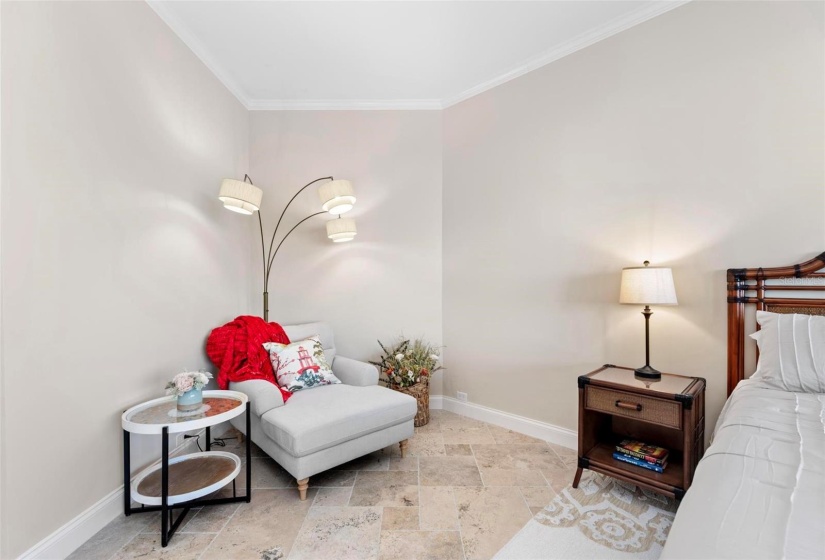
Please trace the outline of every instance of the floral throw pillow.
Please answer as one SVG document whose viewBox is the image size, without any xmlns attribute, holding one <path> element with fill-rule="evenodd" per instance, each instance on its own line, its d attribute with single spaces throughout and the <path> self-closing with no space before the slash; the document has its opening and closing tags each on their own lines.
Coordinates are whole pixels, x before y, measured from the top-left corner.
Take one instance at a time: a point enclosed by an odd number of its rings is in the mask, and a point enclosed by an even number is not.
<svg viewBox="0 0 825 560">
<path fill-rule="evenodd" d="M 337 384 L 342 382 L 333 373 L 327 361 L 318 334 L 303 340 L 286 344 L 271 342 L 263 344 L 264 348 L 268 351 L 278 385 L 288 391 L 292 392 L 324 385 Z"/>
</svg>

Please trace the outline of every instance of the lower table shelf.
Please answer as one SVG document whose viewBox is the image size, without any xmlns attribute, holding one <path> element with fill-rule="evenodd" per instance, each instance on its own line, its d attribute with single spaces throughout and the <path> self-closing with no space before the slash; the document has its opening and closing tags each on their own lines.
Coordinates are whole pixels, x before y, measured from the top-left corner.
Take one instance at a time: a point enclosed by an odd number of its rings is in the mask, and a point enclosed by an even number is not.
<svg viewBox="0 0 825 560">
<path fill-rule="evenodd" d="M 220 489 L 229 483 L 240 473 L 241 461 L 239 457 L 231 453 L 219 451 L 206 451 L 169 458 L 168 491 L 168 506 L 197 499 Z M 139 474 L 132 482 L 132 498 L 139 503 L 147 505 L 162 505 L 162 478 L 161 463 L 148 468 Z"/>
</svg>

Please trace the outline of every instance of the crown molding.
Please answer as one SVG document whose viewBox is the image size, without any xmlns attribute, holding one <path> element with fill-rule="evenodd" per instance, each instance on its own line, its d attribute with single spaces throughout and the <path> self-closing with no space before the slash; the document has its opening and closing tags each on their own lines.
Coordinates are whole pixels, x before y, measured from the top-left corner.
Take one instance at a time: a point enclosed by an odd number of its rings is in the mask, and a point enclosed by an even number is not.
<svg viewBox="0 0 825 560">
<path fill-rule="evenodd" d="M 240 86 L 221 69 L 220 65 L 215 62 L 208 53 L 208 49 L 203 44 L 167 7 L 169 2 L 158 0 L 146 0 L 148 5 L 201 61 L 212 73 L 237 99 L 245 108 L 249 109 L 249 100 Z"/>
<path fill-rule="evenodd" d="M 546 52 L 531 58 L 521 65 L 503 74 L 468 89 L 457 95 L 442 101 L 443 108 L 447 108 L 562 58 L 662 14 L 688 3 L 693 0 L 659 0 L 624 15 L 561 44 Z"/>
<path fill-rule="evenodd" d="M 227 75 L 211 57 L 205 47 L 166 6 L 168 2 L 161 0 L 145 0 L 157 14 L 236 98 L 249 111 L 275 110 L 308 111 L 333 110 L 337 111 L 354 110 L 443 110 L 594 44 L 692 1 L 688 0 L 658 0 L 595 28 L 530 59 L 515 68 L 446 99 L 350 100 L 334 100 L 250 99 L 236 82 Z"/>
<path fill-rule="evenodd" d="M 442 101 L 435 99 L 385 100 L 274 100 L 260 99 L 248 101 L 247 107 L 250 111 L 267 110 L 285 110 L 302 111 L 313 110 L 317 111 L 328 110 L 338 111 L 349 110 L 439 110 L 443 109 Z"/>
</svg>

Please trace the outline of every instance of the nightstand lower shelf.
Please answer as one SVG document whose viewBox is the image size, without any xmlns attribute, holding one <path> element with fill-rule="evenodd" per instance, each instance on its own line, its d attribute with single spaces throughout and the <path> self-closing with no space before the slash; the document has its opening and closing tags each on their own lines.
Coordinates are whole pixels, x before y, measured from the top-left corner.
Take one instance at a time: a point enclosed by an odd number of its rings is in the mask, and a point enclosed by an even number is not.
<svg viewBox="0 0 825 560">
<path fill-rule="evenodd" d="M 600 443 L 585 454 L 584 458 L 580 460 L 580 466 L 604 474 L 612 476 L 618 475 L 622 478 L 631 479 L 638 484 L 675 497 L 674 489 L 680 489 L 684 475 L 681 454 L 675 454 L 671 456 L 663 473 L 660 473 L 622 462 L 612 457 L 616 446 Z M 586 465 L 581 464 L 586 461 Z"/>
</svg>

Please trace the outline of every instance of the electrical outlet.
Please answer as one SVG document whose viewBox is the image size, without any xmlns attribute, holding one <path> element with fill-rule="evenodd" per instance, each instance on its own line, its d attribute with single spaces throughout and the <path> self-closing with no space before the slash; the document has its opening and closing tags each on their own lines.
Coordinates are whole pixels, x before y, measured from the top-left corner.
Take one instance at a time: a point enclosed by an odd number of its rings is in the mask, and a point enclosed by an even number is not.
<svg viewBox="0 0 825 560">
<path fill-rule="evenodd" d="M 456 395 L 458 400 L 462 402 L 466 402 L 468 401 L 468 397 L 466 392 L 463 392 L 457 391 Z"/>
<path fill-rule="evenodd" d="M 176 434 L 175 446 L 179 447 L 188 441 L 197 437 L 201 434 L 201 430 L 194 430 L 196 431 L 183 432 Z M 192 443 L 193 447 L 195 445 L 193 441 Z"/>
</svg>

